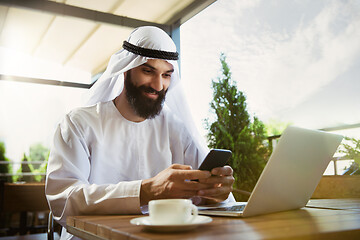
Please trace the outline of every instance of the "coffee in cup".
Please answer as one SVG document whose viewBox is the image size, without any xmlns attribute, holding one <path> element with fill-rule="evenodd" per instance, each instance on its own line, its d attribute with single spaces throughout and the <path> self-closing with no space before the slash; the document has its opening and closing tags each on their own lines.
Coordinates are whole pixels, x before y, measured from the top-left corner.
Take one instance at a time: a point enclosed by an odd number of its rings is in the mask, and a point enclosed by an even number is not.
<svg viewBox="0 0 360 240">
<path fill-rule="evenodd" d="M 191 200 L 187 199 L 163 199 L 159 200 L 151 200 L 149 203 L 149 213 L 151 224 L 158 225 L 177 225 L 190 223 L 197 217 L 198 213 L 197 207 L 193 204 Z"/>
</svg>

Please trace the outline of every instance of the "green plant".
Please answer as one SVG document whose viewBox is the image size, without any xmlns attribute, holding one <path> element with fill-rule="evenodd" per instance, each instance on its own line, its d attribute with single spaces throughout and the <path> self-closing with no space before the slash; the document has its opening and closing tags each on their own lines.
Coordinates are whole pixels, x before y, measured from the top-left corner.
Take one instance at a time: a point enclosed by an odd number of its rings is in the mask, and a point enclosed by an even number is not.
<svg viewBox="0 0 360 240">
<path fill-rule="evenodd" d="M 211 124 L 209 119 L 206 119 L 206 127 L 208 131 L 208 139 L 210 148 L 230 149 L 233 153 L 229 163 L 234 171 L 235 182 L 234 187 L 246 191 L 252 191 L 265 165 L 267 159 L 270 153 L 269 149 L 266 144 L 266 137 L 264 124 L 259 119 L 255 117 L 251 120 L 249 113 L 247 111 L 246 98 L 244 94 L 237 89 L 237 84 L 232 78 L 230 69 L 226 61 L 226 56 L 221 54 L 220 59 L 222 70 L 221 76 L 212 81 L 213 95 L 213 99 L 210 106 L 215 114 L 215 119 Z M 247 200 L 246 196 L 236 196 L 238 201 Z"/>
<path fill-rule="evenodd" d="M 284 131 L 286 127 L 290 125 L 292 123 L 288 123 L 273 119 L 270 119 L 266 124 L 266 133 L 268 137 L 274 136 L 281 135 L 283 131 Z"/>
<path fill-rule="evenodd" d="M 36 143 L 36 144 L 31 145 L 29 150 L 29 154 L 28 156 L 24 153 L 21 166 L 18 170 L 19 176 L 17 176 L 14 180 L 18 181 L 33 182 L 40 182 L 44 180 L 44 175 L 42 174 L 46 173 L 47 163 L 50 151 L 49 149 L 45 147 L 40 143 Z M 27 175 L 28 173 L 32 173 L 32 175 Z M 25 175 L 23 174 L 19 174 L 21 173 L 25 173 Z"/>
<path fill-rule="evenodd" d="M 34 182 L 35 180 L 34 176 L 32 175 L 27 175 L 25 174 L 32 173 L 33 173 L 33 166 L 28 162 L 28 158 L 24 152 L 24 154 L 22 159 L 22 163 L 20 169 L 19 168 L 18 173 L 21 172 L 22 174 L 18 179 L 18 181 L 29 182 Z"/>
<path fill-rule="evenodd" d="M 0 173 L 3 174 L 12 173 L 12 167 L 10 163 L 5 163 L 7 164 L 0 164 Z M 5 155 L 6 152 L 5 145 L 3 142 L 0 142 L 0 161 L 5 161 L 9 162 L 9 160 Z M 0 176 L 0 181 L 11 182 L 12 180 L 11 176 Z"/>
<path fill-rule="evenodd" d="M 360 175 L 360 139 L 351 138 L 349 137 L 345 137 L 345 140 L 341 145 L 339 152 L 345 154 L 344 157 L 350 159 L 354 160 L 354 162 L 347 170 L 345 174 L 350 175 Z"/>
<path fill-rule="evenodd" d="M 29 151 L 29 161 L 32 162 L 31 167 L 32 165 L 32 173 L 33 171 L 35 181 L 39 182 L 43 180 L 44 178 L 42 174 L 46 173 L 47 163 L 50 151 L 47 147 L 43 146 L 40 142 L 35 144 L 31 145 Z M 39 163 L 33 163 L 35 162 L 42 162 L 41 164 Z"/>
<path fill-rule="evenodd" d="M 34 162 L 34 161 L 46 163 L 49 153 L 49 149 L 44 146 L 41 143 L 31 144 L 29 151 L 29 157 L 28 155 L 29 161 Z M 33 162 L 34 169 L 40 169 L 42 164 L 34 164 Z"/>
<path fill-rule="evenodd" d="M 290 125 L 292 123 L 287 123 L 279 121 L 280 120 L 270 119 L 266 124 L 265 130 L 266 128 L 266 134 L 268 139 L 268 143 L 270 151 L 272 152 L 273 148 L 274 141 L 277 142 L 280 135 L 282 134 L 286 127 Z"/>
</svg>

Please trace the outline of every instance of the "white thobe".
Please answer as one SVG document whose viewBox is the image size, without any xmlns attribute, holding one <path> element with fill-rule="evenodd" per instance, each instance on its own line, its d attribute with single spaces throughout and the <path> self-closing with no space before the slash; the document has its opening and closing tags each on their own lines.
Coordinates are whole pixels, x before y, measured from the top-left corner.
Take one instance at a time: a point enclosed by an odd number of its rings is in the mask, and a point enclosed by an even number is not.
<svg viewBox="0 0 360 240">
<path fill-rule="evenodd" d="M 46 184 L 46 195 L 55 219 L 64 227 L 67 216 L 89 214 L 140 214 L 140 192 L 141 180 L 153 177 L 166 168 L 175 163 L 190 165 L 196 170 L 204 156 L 199 153 L 190 135 L 182 123 L 173 115 L 164 109 L 157 117 L 137 123 L 126 120 L 111 101 L 88 107 L 76 109 L 68 114 L 58 126 L 55 133 L 48 164 Z M 71 236 L 63 231 L 62 240 Z"/>
</svg>

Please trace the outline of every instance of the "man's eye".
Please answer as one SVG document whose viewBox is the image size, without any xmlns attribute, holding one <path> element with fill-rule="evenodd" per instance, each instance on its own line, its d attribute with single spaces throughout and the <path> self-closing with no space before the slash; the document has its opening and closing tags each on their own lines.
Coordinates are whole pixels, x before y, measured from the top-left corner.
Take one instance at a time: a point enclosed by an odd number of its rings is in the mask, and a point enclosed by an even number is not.
<svg viewBox="0 0 360 240">
<path fill-rule="evenodd" d="M 171 74 L 164 74 L 164 77 L 167 78 L 171 78 Z"/>
<path fill-rule="evenodd" d="M 143 69 L 143 72 L 148 74 L 152 72 L 151 70 L 147 69 Z"/>
</svg>

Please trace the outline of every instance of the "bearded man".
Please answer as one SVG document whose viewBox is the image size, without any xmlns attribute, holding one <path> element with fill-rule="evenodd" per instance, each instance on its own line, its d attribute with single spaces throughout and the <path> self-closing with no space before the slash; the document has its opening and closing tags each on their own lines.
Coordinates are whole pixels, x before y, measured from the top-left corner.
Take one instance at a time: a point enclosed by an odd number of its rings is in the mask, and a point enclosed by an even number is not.
<svg viewBox="0 0 360 240">
<path fill-rule="evenodd" d="M 178 56 L 174 42 L 163 30 L 155 27 L 140 27 L 133 31 L 121 50 L 112 56 L 105 72 L 90 90 L 89 106 L 76 109 L 67 114 L 57 128 L 55 133 L 48 164 L 46 184 L 46 195 L 54 218 L 65 227 L 67 216 L 89 214 L 142 214 L 142 208 L 152 199 L 178 198 L 191 198 L 198 203 L 209 203 L 220 202 L 232 197 L 231 193 L 234 180 L 230 166 L 213 169 L 212 172 L 196 170 L 203 160 L 208 151 L 194 125 L 181 87 L 177 62 Z M 63 230 L 61 235 L 62 239 L 75 238 Z"/>
</svg>

